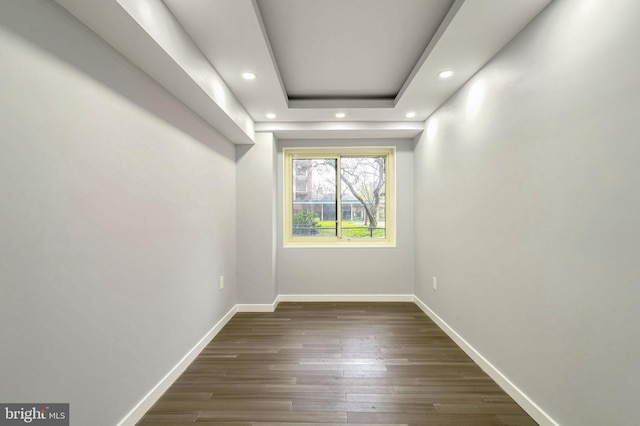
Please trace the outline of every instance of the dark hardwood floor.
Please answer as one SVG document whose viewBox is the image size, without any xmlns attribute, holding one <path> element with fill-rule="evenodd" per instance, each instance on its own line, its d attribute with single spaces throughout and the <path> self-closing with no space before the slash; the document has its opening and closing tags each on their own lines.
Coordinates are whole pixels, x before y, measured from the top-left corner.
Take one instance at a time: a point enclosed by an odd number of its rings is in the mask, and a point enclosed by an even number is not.
<svg viewBox="0 0 640 426">
<path fill-rule="evenodd" d="M 364 425 L 536 425 L 534 421 L 441 330 L 414 303 L 280 303 L 275 313 L 237 313 L 137 425 L 143 426 L 160 425 L 311 425 L 355 424 Z"/>
</svg>

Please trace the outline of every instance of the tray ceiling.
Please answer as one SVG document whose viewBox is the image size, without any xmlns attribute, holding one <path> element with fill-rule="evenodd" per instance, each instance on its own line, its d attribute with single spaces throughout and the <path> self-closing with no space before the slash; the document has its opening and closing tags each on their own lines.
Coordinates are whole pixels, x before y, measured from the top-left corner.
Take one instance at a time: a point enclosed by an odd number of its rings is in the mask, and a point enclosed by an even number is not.
<svg viewBox="0 0 640 426">
<path fill-rule="evenodd" d="M 274 131 L 279 138 L 296 137 L 413 137 L 422 131 L 426 119 L 536 16 L 551 1 L 548 0 L 243 0 L 55 0 L 236 144 L 253 143 L 254 131 Z M 437 74 L 446 68 L 455 72 L 449 79 L 440 79 Z M 256 75 L 254 80 L 246 80 L 241 76 L 248 71 Z"/>
</svg>

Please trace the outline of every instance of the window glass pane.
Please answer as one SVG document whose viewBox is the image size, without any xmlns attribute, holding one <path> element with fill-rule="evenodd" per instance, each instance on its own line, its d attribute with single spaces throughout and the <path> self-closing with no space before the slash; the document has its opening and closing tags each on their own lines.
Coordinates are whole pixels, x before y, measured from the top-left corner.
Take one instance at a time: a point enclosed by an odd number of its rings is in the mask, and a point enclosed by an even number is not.
<svg viewBox="0 0 640 426">
<path fill-rule="evenodd" d="M 373 157 L 341 157 L 341 188 L 342 220 L 341 224 L 342 230 L 342 237 L 350 239 L 359 238 L 386 238 L 385 216 L 386 210 L 386 178 L 385 157 L 377 156 Z"/>
<path fill-rule="evenodd" d="M 336 188 L 336 173 L 337 161 L 333 159 L 293 159 L 293 170 L 292 219 L 293 236 L 337 236 L 336 217 L 336 207 L 337 203 Z"/>
</svg>

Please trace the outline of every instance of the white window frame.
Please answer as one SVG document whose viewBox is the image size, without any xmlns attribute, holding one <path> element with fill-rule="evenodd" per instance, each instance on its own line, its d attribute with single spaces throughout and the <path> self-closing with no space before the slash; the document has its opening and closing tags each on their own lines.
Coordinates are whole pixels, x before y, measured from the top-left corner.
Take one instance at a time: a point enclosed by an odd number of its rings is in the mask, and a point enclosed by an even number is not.
<svg viewBox="0 0 640 426">
<path fill-rule="evenodd" d="M 395 212 L 396 208 L 395 195 L 395 147 L 344 147 L 310 148 L 283 148 L 283 161 L 284 165 L 283 178 L 284 189 L 283 224 L 284 235 L 283 240 L 284 247 L 396 247 L 396 227 Z M 385 238 L 374 238 L 370 239 L 358 238 L 343 238 L 336 236 L 293 236 L 293 159 L 312 159 L 321 158 L 338 159 L 339 168 L 339 157 L 356 157 L 358 156 L 366 157 L 370 156 L 385 157 Z M 338 235 L 341 234 L 341 223 L 340 218 L 342 214 L 341 195 L 341 179 L 337 178 L 336 183 L 337 208 L 336 208 Z"/>
</svg>

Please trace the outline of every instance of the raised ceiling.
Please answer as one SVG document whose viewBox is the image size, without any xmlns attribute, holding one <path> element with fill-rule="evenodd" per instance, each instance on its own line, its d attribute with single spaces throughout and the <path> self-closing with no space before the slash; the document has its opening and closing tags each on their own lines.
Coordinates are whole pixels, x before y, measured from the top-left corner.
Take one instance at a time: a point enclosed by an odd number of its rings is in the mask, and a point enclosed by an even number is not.
<svg viewBox="0 0 640 426">
<path fill-rule="evenodd" d="M 258 10 L 262 18 L 287 95 L 289 99 L 395 99 L 452 5 L 454 0 L 405 0 L 383 1 L 359 0 L 257 0 Z"/>
<path fill-rule="evenodd" d="M 252 143 L 255 131 L 274 131 L 279 138 L 306 137 L 322 138 L 347 137 L 413 137 L 422 130 L 426 119 L 548 4 L 549 0 L 179 0 L 55 0 L 235 143 Z M 438 79 L 437 72 L 450 68 L 456 73 L 447 80 Z M 256 73 L 256 79 L 249 81 L 242 78 L 244 72 Z M 344 118 L 336 118 L 337 111 L 345 114 Z"/>
</svg>

